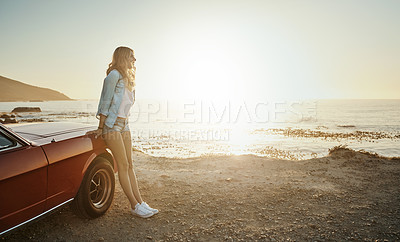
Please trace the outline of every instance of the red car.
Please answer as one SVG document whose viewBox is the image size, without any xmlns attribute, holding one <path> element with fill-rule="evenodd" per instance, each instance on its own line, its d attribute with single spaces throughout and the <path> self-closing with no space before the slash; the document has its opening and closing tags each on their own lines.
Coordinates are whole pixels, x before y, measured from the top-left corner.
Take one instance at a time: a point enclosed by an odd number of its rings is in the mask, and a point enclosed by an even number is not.
<svg viewBox="0 0 400 242">
<path fill-rule="evenodd" d="M 79 214 L 85 217 L 94 218 L 103 215 L 111 205 L 114 195 L 115 181 L 114 172 L 116 165 L 112 155 L 102 139 L 86 135 L 87 131 L 95 129 L 95 127 L 83 124 L 54 122 L 48 123 L 0 125 L 0 235 L 31 221 L 65 204 L 72 202 L 72 208 Z"/>
</svg>

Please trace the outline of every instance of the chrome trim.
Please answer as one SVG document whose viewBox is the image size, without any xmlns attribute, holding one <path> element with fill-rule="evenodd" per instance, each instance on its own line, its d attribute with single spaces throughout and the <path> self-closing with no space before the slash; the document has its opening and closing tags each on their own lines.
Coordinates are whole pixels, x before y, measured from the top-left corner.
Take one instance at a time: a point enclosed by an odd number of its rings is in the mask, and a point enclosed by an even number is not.
<svg viewBox="0 0 400 242">
<path fill-rule="evenodd" d="M 12 230 L 17 228 L 30 222 L 50 212 L 68 203 L 75 199 L 73 198 L 70 199 L 48 210 L 22 223 L 17 225 L 2 232 L 0 232 L 0 235 L 2 235 Z"/>
<path fill-rule="evenodd" d="M 67 134 L 81 131 L 85 131 L 93 128 L 91 127 L 78 127 L 80 128 L 75 128 L 71 129 L 58 131 L 50 133 L 42 134 L 37 134 L 29 132 L 25 132 L 13 131 L 16 133 L 23 134 L 34 135 L 38 136 L 42 138 L 46 138 L 54 136 L 59 135 Z M 93 127 L 95 127 L 94 125 Z"/>
<path fill-rule="evenodd" d="M 111 196 L 112 193 L 111 178 L 106 169 L 100 169 L 93 175 L 91 179 L 91 183 L 89 191 L 90 196 L 89 194 L 90 201 L 95 208 L 100 209 L 105 205 Z"/>
</svg>

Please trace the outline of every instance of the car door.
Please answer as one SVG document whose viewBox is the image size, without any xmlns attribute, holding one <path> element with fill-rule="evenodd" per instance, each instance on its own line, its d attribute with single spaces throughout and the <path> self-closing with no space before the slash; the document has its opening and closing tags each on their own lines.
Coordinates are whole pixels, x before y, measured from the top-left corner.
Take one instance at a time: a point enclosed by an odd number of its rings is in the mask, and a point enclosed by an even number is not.
<svg viewBox="0 0 400 242">
<path fill-rule="evenodd" d="M 15 136 L 9 131 L 0 126 L 0 234 L 44 212 L 47 188 L 47 172 L 48 162 L 41 147 L 32 146 Z"/>
<path fill-rule="evenodd" d="M 90 138 L 86 137 L 77 137 L 60 141 L 56 141 L 42 146 L 43 149 L 49 161 L 48 174 L 48 192 L 46 205 L 46 209 L 49 209 L 57 205 L 72 199 L 76 194 L 82 181 L 84 174 L 85 168 L 94 157 L 95 155 L 93 151 L 93 145 Z M 61 138 L 56 136 L 55 140 Z"/>
</svg>

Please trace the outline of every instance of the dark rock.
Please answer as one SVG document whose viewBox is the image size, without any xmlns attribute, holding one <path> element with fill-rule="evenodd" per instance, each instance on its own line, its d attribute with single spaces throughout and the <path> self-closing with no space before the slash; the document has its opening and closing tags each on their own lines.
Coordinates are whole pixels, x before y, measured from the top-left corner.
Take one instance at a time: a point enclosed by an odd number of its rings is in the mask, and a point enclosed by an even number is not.
<svg viewBox="0 0 400 242">
<path fill-rule="evenodd" d="M 6 114 L 2 114 L 0 117 L 0 118 L 7 119 L 5 118 L 10 118 L 10 116 Z"/>
<path fill-rule="evenodd" d="M 13 109 L 12 112 L 41 112 L 41 111 L 40 107 L 17 107 Z"/>
<path fill-rule="evenodd" d="M 30 122 L 45 122 L 45 120 L 41 118 L 33 118 L 31 119 L 27 119 L 23 121 Z"/>
<path fill-rule="evenodd" d="M 1 123 L 6 124 L 13 123 L 17 123 L 19 122 L 15 119 L 11 118 L 5 118 L 3 122 L 2 120 Z"/>
</svg>

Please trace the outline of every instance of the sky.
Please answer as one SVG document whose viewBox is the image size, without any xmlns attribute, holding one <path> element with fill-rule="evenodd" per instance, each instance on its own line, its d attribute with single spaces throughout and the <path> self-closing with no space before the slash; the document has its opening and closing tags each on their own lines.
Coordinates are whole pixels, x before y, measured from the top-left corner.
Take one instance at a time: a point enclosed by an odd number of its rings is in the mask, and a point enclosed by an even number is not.
<svg viewBox="0 0 400 242">
<path fill-rule="evenodd" d="M 267 99 L 271 98 L 288 99 L 346 98 L 379 99 L 400 98 L 400 0 L 344 0 L 326 1 L 322 0 L 264 1 L 207 0 L 195 1 L 160 0 L 134 1 L 80 1 L 0 0 L 0 75 L 33 85 L 55 89 L 74 99 L 99 99 L 106 70 L 116 46 L 128 46 L 134 49 L 137 61 L 136 90 L 137 98 L 178 99 Z"/>
</svg>

